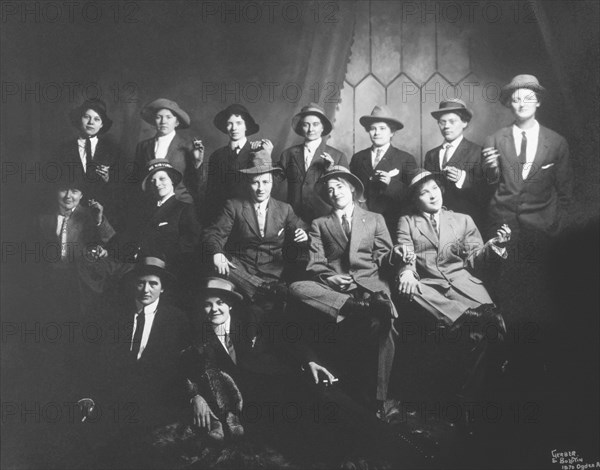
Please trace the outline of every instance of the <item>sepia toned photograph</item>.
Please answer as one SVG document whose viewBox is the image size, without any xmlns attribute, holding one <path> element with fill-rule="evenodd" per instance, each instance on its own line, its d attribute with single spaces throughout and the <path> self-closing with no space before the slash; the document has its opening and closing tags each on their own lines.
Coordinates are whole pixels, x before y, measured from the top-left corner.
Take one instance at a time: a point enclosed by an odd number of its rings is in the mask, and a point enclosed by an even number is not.
<svg viewBox="0 0 600 470">
<path fill-rule="evenodd" d="M 55 1 L 0 0 L 0 217 L 1 272 L 0 285 L 1 470 L 399 469 L 600 470 L 600 26 L 600 3 L 593 0 L 110 0 Z"/>
</svg>

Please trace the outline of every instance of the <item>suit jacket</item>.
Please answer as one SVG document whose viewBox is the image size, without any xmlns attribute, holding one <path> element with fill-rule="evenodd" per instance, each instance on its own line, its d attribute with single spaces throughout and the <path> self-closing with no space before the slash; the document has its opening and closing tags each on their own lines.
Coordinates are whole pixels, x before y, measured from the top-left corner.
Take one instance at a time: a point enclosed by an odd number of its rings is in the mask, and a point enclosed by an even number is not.
<svg viewBox="0 0 600 470">
<path fill-rule="evenodd" d="M 160 299 L 148 341 L 140 359 L 136 359 L 130 351 L 134 317 L 136 310 L 135 304 L 131 304 L 121 312 L 118 318 L 118 330 L 113 324 L 108 331 L 118 331 L 118 343 L 108 341 L 108 354 L 111 377 L 107 385 L 117 393 L 117 398 L 124 400 L 132 400 L 142 407 L 148 406 L 151 416 L 154 412 L 153 406 L 158 405 L 167 408 L 177 402 L 182 393 L 177 386 L 179 355 L 190 343 L 189 333 L 190 329 L 189 321 L 182 311 Z"/>
<path fill-rule="evenodd" d="M 471 217 L 467 215 L 441 209 L 439 220 L 439 237 L 433 229 L 431 222 L 421 214 L 401 217 L 398 224 L 397 243 L 406 246 L 409 251 L 413 250 L 416 256 L 416 261 L 410 265 L 405 265 L 400 268 L 400 274 L 406 270 L 413 270 L 423 284 L 436 287 L 443 290 L 451 287 L 460 294 L 483 304 L 493 303 L 481 280 L 472 274 L 481 267 L 487 256 L 492 256 L 484 246 L 481 236 Z"/>
<path fill-rule="evenodd" d="M 283 168 L 285 177 L 287 181 L 287 202 L 292 206 L 294 210 L 306 223 L 310 223 L 313 219 L 326 215 L 331 211 L 331 206 L 315 192 L 314 187 L 318 180 L 325 173 L 328 163 L 319 156 L 324 153 L 328 153 L 333 158 L 334 164 L 348 167 L 348 161 L 343 152 L 327 145 L 324 138 L 322 142 L 315 152 L 309 168 L 305 171 L 304 156 L 304 144 L 295 145 L 283 151 L 278 165 Z"/>
<path fill-rule="evenodd" d="M 79 153 L 79 145 L 77 139 L 69 140 L 60 146 L 54 160 L 57 163 L 67 167 L 63 169 L 68 176 L 84 183 L 83 191 L 86 199 L 94 198 L 102 203 L 112 219 L 114 214 L 117 203 L 117 192 L 123 180 L 120 152 L 114 142 L 105 135 L 99 135 L 97 143 L 92 160 L 92 164 L 104 165 L 109 166 L 109 181 L 105 182 L 93 172 L 86 174 L 86 168 L 83 167 Z"/>
<path fill-rule="evenodd" d="M 244 198 L 247 193 L 244 176 L 238 170 L 248 168 L 252 162 L 250 141 L 248 140 L 237 155 L 228 144 L 217 150 L 209 156 L 208 167 L 208 177 L 206 191 L 207 217 L 207 221 L 211 223 L 218 217 L 227 200 L 235 198 Z"/>
<path fill-rule="evenodd" d="M 417 168 L 415 157 L 390 145 L 374 170 L 372 166 L 371 157 L 371 147 L 360 151 L 353 156 L 350 165 L 350 169 L 361 181 L 365 188 L 366 203 L 369 210 L 383 215 L 388 223 L 396 221 L 400 214 L 404 212 L 405 198 L 411 172 Z M 386 171 L 399 170 L 398 174 L 392 177 L 389 185 L 370 180 L 376 170 Z"/>
<path fill-rule="evenodd" d="M 191 203 L 195 202 L 198 207 L 204 205 L 204 190 L 206 183 L 206 166 L 204 163 L 196 170 L 191 146 L 183 137 L 176 133 L 168 148 L 166 160 L 183 175 L 183 179 L 175 188 L 175 194 L 178 199 L 187 203 Z M 154 146 L 155 148 L 155 137 L 139 142 L 136 148 L 132 182 L 139 186 L 145 175 L 146 166 L 149 161 L 155 159 Z"/>
<path fill-rule="evenodd" d="M 261 237 L 253 203 L 248 200 L 232 199 L 227 201 L 219 218 L 205 231 L 203 248 L 209 256 L 219 253 L 226 253 L 235 257 L 244 264 L 249 273 L 256 275 L 264 274 L 279 279 L 282 274 L 285 263 L 284 249 L 293 239 L 293 233 L 298 228 L 305 228 L 303 221 L 297 217 L 290 205 L 277 200 L 271 197 L 268 201 L 265 225 L 265 236 Z"/>
<path fill-rule="evenodd" d="M 490 231 L 494 230 L 503 223 L 507 223 L 514 230 L 520 228 L 531 229 L 552 235 L 560 230 L 565 221 L 572 195 L 573 183 L 573 174 L 569 158 L 569 148 L 565 139 L 550 129 L 540 126 L 538 146 L 531 170 L 525 181 L 523 180 L 512 133 L 512 125 L 487 138 L 483 148 L 496 147 L 500 154 L 498 179 L 490 181 L 496 189 L 490 204 Z"/>
<path fill-rule="evenodd" d="M 108 242 L 116 233 L 107 219 L 103 218 L 101 224 L 97 225 L 90 209 L 79 205 L 73 212 L 70 217 L 67 226 L 67 238 L 69 258 L 70 261 L 79 259 L 86 254 L 86 249 L 93 244 L 103 244 Z M 60 235 L 57 235 L 57 228 L 58 222 L 57 217 L 58 213 L 55 212 L 41 215 L 38 220 L 39 224 L 40 237 L 47 255 L 43 258 L 48 261 L 60 261 L 61 245 Z M 52 246 L 57 246 L 56 258 L 47 250 Z"/>
<path fill-rule="evenodd" d="M 444 202 L 446 207 L 453 211 L 470 215 L 479 227 L 483 227 L 483 218 L 491 197 L 489 188 L 485 180 L 485 176 L 481 162 L 481 147 L 463 137 L 447 165 L 451 165 L 465 172 L 465 179 L 461 188 L 457 188 L 455 183 L 444 179 Z M 439 158 L 440 151 L 443 147 L 443 144 L 427 152 L 424 161 L 424 167 L 427 171 L 440 173 Z"/>
<path fill-rule="evenodd" d="M 169 265 L 184 258 L 195 251 L 200 236 L 201 228 L 198 222 L 192 205 L 172 197 L 159 207 L 155 207 L 155 202 L 147 208 L 146 217 L 143 225 L 137 236 L 138 249 L 142 252 L 156 252 L 164 254 Z"/>
<path fill-rule="evenodd" d="M 392 242 L 384 220 L 381 215 L 367 211 L 355 205 L 352 221 L 350 242 L 347 238 L 337 217 L 334 212 L 313 221 L 310 233 L 310 251 L 307 271 L 316 276 L 321 283 L 326 284 L 326 278 L 336 274 L 348 274 L 352 276 L 357 285 L 368 291 L 373 292 L 383 291 L 389 294 L 389 287 L 385 277 L 385 272 L 389 267 L 390 255 L 392 248 Z"/>
</svg>

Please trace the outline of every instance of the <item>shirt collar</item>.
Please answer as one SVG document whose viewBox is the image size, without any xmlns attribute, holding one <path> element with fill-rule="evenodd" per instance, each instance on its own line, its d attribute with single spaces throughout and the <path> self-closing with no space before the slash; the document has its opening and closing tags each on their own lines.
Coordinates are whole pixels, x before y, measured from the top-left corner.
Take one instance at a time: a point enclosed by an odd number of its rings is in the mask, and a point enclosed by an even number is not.
<svg viewBox="0 0 600 470">
<path fill-rule="evenodd" d="M 439 222 L 439 217 L 440 211 L 439 211 L 436 213 L 421 212 L 422 216 L 428 220 L 432 220 L 431 219 L 432 214 L 435 218 L 435 220 Z"/>
<path fill-rule="evenodd" d="M 163 205 L 170 199 L 174 196 L 175 196 L 175 194 L 174 192 L 170 194 L 166 199 L 157 201 L 157 207 L 161 207 Z"/>
<path fill-rule="evenodd" d="M 347 218 L 351 220 L 355 206 L 353 202 L 346 207 L 347 208 L 341 209 L 335 209 L 335 212 L 338 218 L 341 220 L 343 215 L 345 214 Z"/>
<path fill-rule="evenodd" d="M 520 128 L 515 124 L 512 125 L 513 136 L 517 136 L 522 137 L 522 132 L 526 132 L 527 135 L 533 137 L 539 135 L 540 126 L 538 121 L 534 119 L 534 123 L 533 126 L 529 129 L 525 130 Z"/>
<path fill-rule="evenodd" d="M 391 145 L 391 143 L 388 143 L 381 147 L 374 147 L 374 145 L 371 149 L 373 155 L 375 155 L 376 154 L 378 149 L 382 149 L 382 151 L 381 155 L 384 155 L 387 151 Z"/>
<path fill-rule="evenodd" d="M 175 137 L 176 133 L 176 132 L 174 129 L 173 131 L 166 135 L 162 136 L 156 136 L 156 139 L 160 141 L 170 141 Z"/>
<path fill-rule="evenodd" d="M 312 153 L 314 153 L 319 146 L 320 146 L 322 142 L 322 138 L 317 139 L 312 141 L 305 141 L 304 146 L 308 148 L 311 152 Z"/>
<path fill-rule="evenodd" d="M 230 335 L 230 329 L 231 317 L 229 317 L 224 323 L 213 327 L 213 329 L 216 335 L 220 337 L 224 336 L 226 334 Z"/>
<path fill-rule="evenodd" d="M 246 137 L 245 137 L 241 139 L 241 140 L 233 142 L 232 140 L 230 143 L 230 148 L 233 150 L 239 147 L 240 149 L 244 147 L 246 145 L 247 139 Z"/>
<path fill-rule="evenodd" d="M 264 211 L 266 211 L 268 203 L 270 198 L 267 198 L 266 200 L 260 203 L 256 202 L 255 201 L 254 206 L 255 210 L 257 210 L 260 208 Z"/>
<path fill-rule="evenodd" d="M 87 137 L 79 137 L 78 140 L 79 143 L 84 145 L 87 139 Z M 96 135 L 89 137 L 90 141 L 91 142 L 96 143 L 98 139 L 98 136 Z"/>
<path fill-rule="evenodd" d="M 139 313 L 143 306 L 144 316 L 145 315 L 152 315 L 156 313 L 158 305 L 160 298 L 157 299 L 157 300 L 150 304 L 146 306 L 144 306 L 138 301 L 136 299 L 136 314 Z"/>
<path fill-rule="evenodd" d="M 445 148 L 446 144 L 450 144 L 452 148 L 456 149 L 460 144 L 464 137 L 464 136 L 462 133 L 461 135 L 451 142 L 446 141 L 441 145 Z"/>
</svg>

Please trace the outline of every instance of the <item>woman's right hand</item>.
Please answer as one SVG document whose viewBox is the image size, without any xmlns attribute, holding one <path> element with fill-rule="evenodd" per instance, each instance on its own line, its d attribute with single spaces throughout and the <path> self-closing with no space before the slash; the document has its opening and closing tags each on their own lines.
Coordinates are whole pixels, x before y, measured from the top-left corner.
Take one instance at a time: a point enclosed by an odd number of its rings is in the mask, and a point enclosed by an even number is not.
<svg viewBox="0 0 600 470">
<path fill-rule="evenodd" d="M 399 281 L 398 291 L 400 295 L 412 301 L 416 293 L 422 293 L 420 287 L 419 280 L 415 276 L 413 272 L 409 270 L 402 272 Z"/>
<path fill-rule="evenodd" d="M 218 419 L 212 411 L 207 403 L 202 396 L 197 395 L 192 398 L 194 424 L 200 427 L 205 429 L 210 430 L 211 417 L 218 421 Z"/>
<path fill-rule="evenodd" d="M 229 268 L 236 269 L 236 266 L 231 263 L 223 253 L 216 253 L 213 257 L 213 263 L 218 274 L 229 276 Z"/>
</svg>

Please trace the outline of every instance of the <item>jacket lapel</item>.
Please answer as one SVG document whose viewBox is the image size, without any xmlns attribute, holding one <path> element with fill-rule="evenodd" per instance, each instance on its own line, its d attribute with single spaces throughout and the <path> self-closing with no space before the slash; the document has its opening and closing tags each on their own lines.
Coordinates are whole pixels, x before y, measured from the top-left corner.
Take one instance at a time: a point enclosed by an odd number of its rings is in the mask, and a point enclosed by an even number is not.
<svg viewBox="0 0 600 470">
<path fill-rule="evenodd" d="M 291 151 L 292 155 L 292 158 L 302 175 L 304 176 L 306 172 L 304 164 L 304 148 L 303 144 L 301 144 L 296 146 L 292 147 Z"/>
<path fill-rule="evenodd" d="M 349 251 L 351 257 L 352 254 L 357 252 L 359 243 L 365 236 L 367 232 L 365 213 L 359 206 L 355 206 L 353 215 L 352 216 L 352 221 L 350 243 Z"/>
<path fill-rule="evenodd" d="M 438 246 L 439 240 L 437 234 L 434 232 L 430 222 L 422 215 L 420 214 L 415 217 L 415 224 L 417 228 L 425 238 L 426 237 L 433 245 Z"/>
<path fill-rule="evenodd" d="M 502 151 L 510 162 L 510 165 L 514 167 L 518 163 L 517 161 L 518 159 L 515 146 L 514 140 L 512 136 L 512 126 L 505 129 L 506 131 L 502 138 L 502 146 L 503 150 Z"/>
<path fill-rule="evenodd" d="M 443 247 L 447 247 L 452 243 L 456 241 L 452 236 L 456 231 L 454 225 L 454 219 L 451 214 L 446 211 L 442 209 L 439 214 L 439 245 Z"/>
<path fill-rule="evenodd" d="M 242 216 L 248 225 L 250 229 L 258 238 L 262 238 L 260 235 L 260 231 L 258 226 L 258 222 L 254 208 L 249 201 L 244 201 L 242 211 Z"/>
<path fill-rule="evenodd" d="M 544 128 L 540 126 L 538 141 L 536 152 L 530 171 L 527 176 L 526 181 L 530 180 L 540 169 L 544 163 L 544 156 L 548 154 L 548 149 L 549 145 L 547 135 Z"/>
<path fill-rule="evenodd" d="M 346 249 L 348 242 L 348 240 L 334 212 L 331 212 L 325 221 L 325 225 L 331 236 L 334 241 L 339 245 L 342 250 Z"/>
<path fill-rule="evenodd" d="M 267 205 L 267 210 L 264 230 L 265 234 L 265 238 L 273 236 L 276 236 L 277 232 L 281 228 L 278 222 L 279 209 L 276 203 L 271 196 Z"/>
<path fill-rule="evenodd" d="M 468 146 L 467 140 L 463 136 L 463 138 L 450 159 L 449 158 L 448 164 L 452 164 L 456 165 L 458 163 L 462 161 L 467 154 Z M 439 147 L 437 155 L 439 157 Z M 439 167 L 439 160 L 438 165 Z"/>
</svg>

